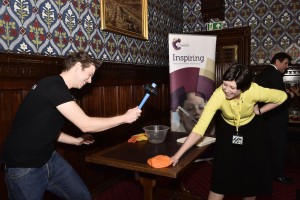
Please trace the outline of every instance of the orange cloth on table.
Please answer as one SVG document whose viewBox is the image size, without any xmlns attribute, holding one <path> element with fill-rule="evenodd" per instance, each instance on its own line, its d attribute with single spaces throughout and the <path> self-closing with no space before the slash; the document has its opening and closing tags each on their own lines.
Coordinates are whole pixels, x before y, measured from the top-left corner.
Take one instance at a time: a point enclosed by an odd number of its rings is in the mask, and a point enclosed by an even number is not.
<svg viewBox="0 0 300 200">
<path fill-rule="evenodd" d="M 167 167 L 171 165 L 171 161 L 170 157 L 169 157 L 165 155 L 159 155 L 152 157 L 147 160 L 147 164 L 154 168 L 162 168 Z"/>
<path fill-rule="evenodd" d="M 136 141 L 140 141 L 147 140 L 147 137 L 145 133 L 141 133 L 139 134 L 138 134 L 131 136 L 132 137 L 128 139 L 128 142 L 133 143 L 138 142 Z"/>
</svg>

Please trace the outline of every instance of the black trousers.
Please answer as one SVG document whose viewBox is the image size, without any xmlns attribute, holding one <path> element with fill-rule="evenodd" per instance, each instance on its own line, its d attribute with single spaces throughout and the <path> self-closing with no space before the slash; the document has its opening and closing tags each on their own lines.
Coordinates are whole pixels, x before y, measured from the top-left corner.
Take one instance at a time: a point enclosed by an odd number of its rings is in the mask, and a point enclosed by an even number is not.
<svg viewBox="0 0 300 200">
<path fill-rule="evenodd" d="M 284 175 L 284 171 L 286 163 L 287 155 L 287 139 L 288 127 L 288 123 L 281 122 L 269 120 L 266 123 L 269 137 L 271 142 L 272 152 L 272 170 L 273 178 L 283 177 Z"/>
</svg>

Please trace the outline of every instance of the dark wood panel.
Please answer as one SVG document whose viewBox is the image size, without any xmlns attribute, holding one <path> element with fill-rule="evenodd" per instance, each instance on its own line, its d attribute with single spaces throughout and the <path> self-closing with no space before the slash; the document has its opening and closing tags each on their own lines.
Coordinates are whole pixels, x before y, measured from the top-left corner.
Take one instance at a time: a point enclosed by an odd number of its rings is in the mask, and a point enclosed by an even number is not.
<svg viewBox="0 0 300 200">
<path fill-rule="evenodd" d="M 250 66 L 250 53 L 251 31 L 251 27 L 241 27 L 239 28 L 233 28 L 214 31 L 199 32 L 194 34 L 211 35 L 217 35 L 216 52 L 216 75 L 215 79 L 217 87 L 222 83 L 222 77 L 227 68 L 236 63 L 239 63 Z"/>
<path fill-rule="evenodd" d="M 237 28 L 233 28 L 225 29 L 214 31 L 209 31 L 197 33 L 197 34 L 212 35 L 216 35 L 217 37 L 216 59 L 216 63 L 226 63 L 227 61 L 225 58 L 229 55 L 223 55 L 224 52 L 226 54 L 227 51 L 223 51 L 231 47 L 237 46 L 237 60 L 236 62 L 234 58 L 232 61 L 247 65 L 250 65 L 250 55 L 251 33 L 251 27 L 241 27 Z"/>
<path fill-rule="evenodd" d="M 210 19 L 214 18 L 214 19 L 218 18 L 221 21 L 223 21 L 225 17 L 225 1 L 223 0 L 203 0 L 201 1 L 202 5 L 201 11 L 203 16 L 203 22 L 208 23 Z"/>
<path fill-rule="evenodd" d="M 216 86 L 220 86 L 222 83 L 222 79 L 223 75 L 227 69 L 231 66 L 231 63 L 216 63 Z"/>
</svg>

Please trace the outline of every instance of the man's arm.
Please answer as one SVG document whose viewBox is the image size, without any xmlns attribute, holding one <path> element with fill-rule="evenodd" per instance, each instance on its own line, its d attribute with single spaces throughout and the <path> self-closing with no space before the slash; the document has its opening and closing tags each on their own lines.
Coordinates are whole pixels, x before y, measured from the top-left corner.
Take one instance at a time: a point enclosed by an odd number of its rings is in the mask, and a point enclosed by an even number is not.
<svg viewBox="0 0 300 200">
<path fill-rule="evenodd" d="M 61 134 L 59 136 L 57 141 L 63 143 L 74 145 L 78 145 L 77 146 L 84 144 L 92 144 L 94 141 L 93 137 L 89 134 L 85 134 L 80 137 L 76 138 L 67 134 L 63 132 L 61 132 Z"/>
<path fill-rule="evenodd" d="M 285 91 L 285 89 L 283 85 L 283 80 L 282 75 L 279 71 L 275 70 L 273 71 L 269 74 L 270 78 L 268 80 L 267 87 L 269 88 L 278 89 L 284 91 Z"/>
<path fill-rule="evenodd" d="M 106 130 L 117 126 L 126 123 L 131 123 L 135 121 L 139 118 L 141 114 L 141 110 L 137 107 L 128 110 L 125 114 L 113 117 L 102 118 L 98 117 L 91 117 L 87 116 L 81 108 L 74 101 L 70 101 L 57 106 L 57 108 L 61 114 L 65 117 L 75 125 L 83 132 L 97 132 Z"/>
<path fill-rule="evenodd" d="M 282 74 L 272 66 L 270 66 L 264 70 L 259 74 L 257 75 L 256 80 L 255 82 L 259 85 L 264 87 L 269 88 L 275 89 L 284 90 L 284 88 L 282 88 L 283 81 L 282 76 Z"/>
</svg>

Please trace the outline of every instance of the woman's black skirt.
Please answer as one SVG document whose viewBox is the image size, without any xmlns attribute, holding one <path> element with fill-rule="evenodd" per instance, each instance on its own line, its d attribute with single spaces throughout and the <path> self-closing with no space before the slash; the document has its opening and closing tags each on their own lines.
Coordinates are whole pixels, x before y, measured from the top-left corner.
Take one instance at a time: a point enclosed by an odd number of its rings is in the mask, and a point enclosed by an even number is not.
<svg viewBox="0 0 300 200">
<path fill-rule="evenodd" d="M 217 123 L 216 130 L 216 143 L 214 149 L 213 174 L 212 175 L 212 185 L 211 190 L 216 193 L 220 194 L 231 195 L 251 196 L 269 194 L 272 192 L 271 160 L 271 155 L 270 142 L 267 136 L 267 132 L 261 116 L 255 116 L 249 124 L 239 127 L 239 135 L 243 136 L 243 145 L 236 145 L 232 144 L 232 139 L 233 135 L 236 135 L 236 127 L 228 124 L 220 117 Z"/>
</svg>

